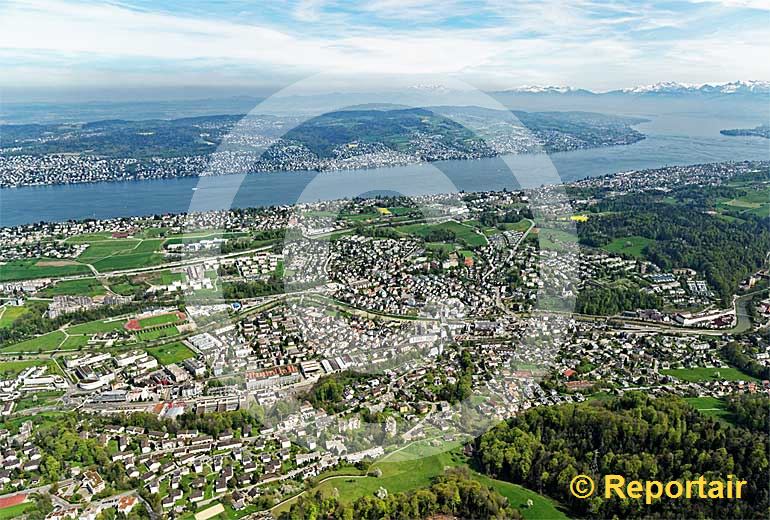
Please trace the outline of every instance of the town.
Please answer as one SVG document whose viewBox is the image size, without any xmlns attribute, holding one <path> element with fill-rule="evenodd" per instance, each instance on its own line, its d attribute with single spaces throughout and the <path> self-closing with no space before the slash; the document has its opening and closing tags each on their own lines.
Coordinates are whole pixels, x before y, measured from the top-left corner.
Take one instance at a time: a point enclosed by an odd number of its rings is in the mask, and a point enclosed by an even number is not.
<svg viewBox="0 0 770 520">
<path fill-rule="evenodd" d="M 751 162 L 712 164 L 630 172 L 530 190 L 356 199 L 244 210 L 29 225 L 0 229 L 3 304 L 0 308 L 1 503 L 44 510 L 48 518 L 101 518 L 107 512 L 151 518 L 278 517 L 302 494 L 334 476 L 378 480 L 376 461 L 416 446 L 440 452 L 460 448 L 501 421 L 534 408 L 605 399 L 638 390 L 652 396 L 677 395 L 702 408 L 720 409 L 731 395 L 770 394 L 770 275 L 765 236 L 756 236 L 759 253 L 746 252 L 738 279 L 729 278 L 715 261 L 707 269 L 666 258 L 665 236 L 652 236 L 636 221 L 601 227 L 628 194 L 652 194 L 672 206 L 706 201 L 698 213 L 735 226 L 767 217 L 768 204 L 744 202 L 768 190 L 770 163 Z M 716 202 L 698 193 L 720 189 Z"/>
</svg>

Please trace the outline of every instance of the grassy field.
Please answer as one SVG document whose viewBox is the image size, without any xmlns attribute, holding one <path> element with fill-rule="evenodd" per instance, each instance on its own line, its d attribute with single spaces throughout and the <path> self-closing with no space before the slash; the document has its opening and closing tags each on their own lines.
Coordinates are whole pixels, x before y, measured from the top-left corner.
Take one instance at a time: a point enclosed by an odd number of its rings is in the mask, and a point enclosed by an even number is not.
<svg viewBox="0 0 770 520">
<path fill-rule="evenodd" d="M 104 272 L 153 266 L 163 262 L 163 255 L 151 252 L 140 252 L 138 253 L 129 253 L 111 256 L 95 262 L 92 264 L 99 272 Z"/>
<path fill-rule="evenodd" d="M 148 348 L 147 352 L 158 360 L 159 363 L 163 365 L 178 363 L 186 359 L 194 357 L 196 355 L 186 346 L 179 342 L 175 342 L 163 346 Z"/>
<path fill-rule="evenodd" d="M 48 365 L 49 367 L 53 365 L 53 362 L 48 360 L 34 359 L 22 360 L 4 361 L 0 362 L 0 379 L 11 379 L 15 377 L 24 370 L 31 367 Z M 58 372 L 58 370 L 54 370 L 53 372 Z"/>
<path fill-rule="evenodd" d="M 718 210 L 726 211 L 739 212 L 742 214 L 753 214 L 762 217 L 770 216 L 770 188 L 766 187 L 746 187 L 747 192 L 741 196 L 730 200 L 724 199 L 716 205 Z"/>
<path fill-rule="evenodd" d="M 68 334 L 93 334 L 109 332 L 115 330 L 122 330 L 127 320 L 115 320 L 111 321 L 103 320 L 93 321 L 71 326 L 66 329 Z"/>
<path fill-rule="evenodd" d="M 90 272 L 87 266 L 78 263 L 70 260 L 64 260 L 39 258 L 35 259 L 16 260 L 8 262 L 0 266 L 0 281 L 5 281 L 29 279 L 55 277 L 85 274 Z"/>
<path fill-rule="evenodd" d="M 604 246 L 603 249 L 612 253 L 629 255 L 638 258 L 643 257 L 643 251 L 646 246 L 654 242 L 654 240 L 639 236 L 630 236 L 616 239 Z"/>
<path fill-rule="evenodd" d="M 47 287 L 38 293 L 37 296 L 46 297 L 51 297 L 61 295 L 71 295 L 96 296 L 106 294 L 106 290 L 101 283 L 95 278 L 86 278 L 78 280 L 69 280 L 61 281 L 52 286 Z"/>
<path fill-rule="evenodd" d="M 59 330 L 18 343 L 6 346 L 2 348 L 2 352 L 28 352 L 49 351 L 57 349 L 65 338 L 65 334 Z"/>
<path fill-rule="evenodd" d="M 441 230 L 448 230 L 455 234 L 456 240 L 464 244 L 469 247 L 478 247 L 487 245 L 487 239 L 472 227 L 458 222 L 451 221 L 438 224 L 415 224 L 397 227 L 396 231 L 406 234 L 416 235 L 424 238 L 429 235 L 432 231 Z"/>
<path fill-rule="evenodd" d="M 163 255 L 159 253 L 162 249 L 165 239 L 105 239 L 101 237 L 94 237 L 99 239 L 86 241 L 90 246 L 77 258 L 80 263 L 93 265 L 96 269 L 103 272 L 156 265 L 163 261 Z"/>
<path fill-rule="evenodd" d="M 684 398 L 690 405 L 701 413 L 708 416 L 714 417 L 725 422 L 732 423 L 734 419 L 733 414 L 728 410 L 727 410 L 725 401 L 722 399 L 711 397 L 690 397 L 692 398 Z"/>
<path fill-rule="evenodd" d="M 714 381 L 757 381 L 756 379 L 735 369 L 730 367 L 724 368 L 715 368 L 693 367 L 694 368 L 668 369 L 661 370 L 661 374 L 673 376 L 683 381 L 691 382 Z"/>
<path fill-rule="evenodd" d="M 474 473 L 474 478 L 483 484 L 494 489 L 499 493 L 508 499 L 509 503 L 515 508 L 519 509 L 525 519 L 530 520 L 536 520 L 547 519 L 551 520 L 564 519 L 568 518 L 557 506 L 555 502 L 535 492 L 516 484 L 493 479 L 484 475 Z M 527 507 L 527 500 L 532 500 L 533 504 L 531 508 Z"/>
<path fill-rule="evenodd" d="M 341 477 L 328 480 L 316 487 L 313 491 L 319 490 L 326 495 L 331 494 L 335 488 L 339 490 L 340 501 L 350 503 L 363 496 L 371 496 L 382 486 L 390 493 L 404 492 L 431 485 L 434 478 L 444 473 L 446 467 L 467 466 L 467 458 L 457 450 L 440 452 L 427 456 L 414 458 L 424 446 L 414 445 L 374 463 L 371 469 L 378 468 L 383 472 L 381 477 Z M 472 471 L 473 478 L 486 485 L 495 489 L 508 499 L 512 506 L 521 509 L 525 519 L 557 519 L 566 518 L 553 501 L 536 493 L 514 484 L 495 480 Z M 526 502 L 530 498 L 533 502 L 533 508 L 526 509 Z M 289 502 L 278 510 L 287 510 L 290 506 Z"/>
<path fill-rule="evenodd" d="M 552 251 L 561 251 L 570 250 L 577 247 L 578 238 L 576 233 L 572 233 L 558 229 L 550 229 L 538 228 L 537 235 L 536 234 L 541 249 Z"/>
<path fill-rule="evenodd" d="M 146 328 L 161 325 L 176 323 L 180 321 L 179 316 L 175 313 L 167 313 L 169 314 L 164 314 L 141 319 L 140 318 L 139 323 L 142 328 Z"/>
<path fill-rule="evenodd" d="M 29 313 L 29 309 L 24 306 L 18 306 L 4 305 L 0 310 L 0 328 L 6 328 L 11 326 L 16 319 L 24 315 Z"/>
<path fill-rule="evenodd" d="M 151 341 L 163 338 L 173 337 L 179 335 L 179 332 L 177 328 L 173 326 L 169 327 L 159 328 L 145 331 L 141 331 L 137 333 L 137 339 L 144 341 Z"/>
<path fill-rule="evenodd" d="M 27 502 L 0 509 L 0 520 L 6 520 L 16 518 L 21 516 L 26 513 L 31 513 L 35 508 L 34 502 Z"/>
<path fill-rule="evenodd" d="M 89 340 L 89 336 L 81 335 L 77 335 L 73 336 L 68 336 L 65 340 L 60 347 L 63 350 L 77 350 L 87 345 Z"/>
</svg>

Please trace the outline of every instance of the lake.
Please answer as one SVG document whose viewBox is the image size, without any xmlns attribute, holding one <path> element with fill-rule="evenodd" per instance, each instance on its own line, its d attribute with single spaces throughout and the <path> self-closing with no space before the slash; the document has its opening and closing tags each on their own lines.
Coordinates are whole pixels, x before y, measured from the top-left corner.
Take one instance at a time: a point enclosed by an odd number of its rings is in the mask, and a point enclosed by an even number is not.
<svg viewBox="0 0 770 520">
<path fill-rule="evenodd" d="M 737 160 L 770 160 L 770 140 L 753 137 L 726 137 L 719 134 L 720 128 L 753 127 L 762 121 L 729 121 L 689 116 L 661 116 L 637 127 L 648 136 L 645 140 L 629 145 L 558 153 L 521 155 L 466 161 L 450 161 L 399 167 L 330 172 L 277 172 L 261 174 L 62 185 L 0 189 L 0 226 L 11 226 L 42 221 L 63 221 L 71 219 L 100 218 L 273 205 L 281 205 L 381 193 L 399 193 L 412 196 L 457 191 L 477 191 L 533 187 L 623 171 L 676 165 Z"/>
</svg>

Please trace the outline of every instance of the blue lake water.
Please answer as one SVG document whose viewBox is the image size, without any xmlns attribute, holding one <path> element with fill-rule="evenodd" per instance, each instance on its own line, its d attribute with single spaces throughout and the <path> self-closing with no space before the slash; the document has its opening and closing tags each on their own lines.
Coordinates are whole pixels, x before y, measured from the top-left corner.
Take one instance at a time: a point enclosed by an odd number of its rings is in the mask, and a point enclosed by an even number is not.
<svg viewBox="0 0 770 520">
<path fill-rule="evenodd" d="M 327 200 L 383 192 L 417 195 L 457 191 L 478 191 L 537 186 L 630 170 L 707 162 L 770 159 L 770 141 L 761 138 L 727 137 L 719 135 L 718 130 L 737 126 L 724 122 L 662 118 L 638 127 L 649 136 L 644 140 L 631 145 L 540 155 L 523 155 L 468 161 L 451 161 L 400 167 L 331 172 L 280 172 L 246 175 L 231 175 L 202 178 L 186 178 L 13 188 L 0 190 L 0 226 L 11 226 L 42 221 L 63 221 L 71 219 L 98 218 L 183 212 L 187 211 L 290 204 L 300 201 Z M 742 122 L 747 126 L 754 126 L 762 121 Z"/>
</svg>

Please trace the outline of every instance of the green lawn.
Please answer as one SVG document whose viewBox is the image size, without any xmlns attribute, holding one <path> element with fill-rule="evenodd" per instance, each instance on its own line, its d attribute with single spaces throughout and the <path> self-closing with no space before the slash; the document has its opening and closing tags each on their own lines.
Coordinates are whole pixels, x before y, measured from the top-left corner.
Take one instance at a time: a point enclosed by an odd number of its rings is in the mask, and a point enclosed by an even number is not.
<svg viewBox="0 0 770 520">
<path fill-rule="evenodd" d="M 28 352 L 49 351 L 57 349 L 64 339 L 66 335 L 62 332 L 57 330 L 44 335 L 40 336 L 15 344 L 4 346 L 2 349 L 3 352 Z"/>
<path fill-rule="evenodd" d="M 93 334 L 109 332 L 115 330 L 122 330 L 127 320 L 120 319 L 118 320 L 109 321 L 103 320 L 93 321 L 71 326 L 66 329 L 68 334 Z"/>
<path fill-rule="evenodd" d="M 689 382 L 718 381 L 722 380 L 729 381 L 757 381 L 757 379 L 745 374 L 734 368 L 715 368 L 693 367 L 694 368 L 671 369 L 660 370 L 661 374 L 673 376 L 680 380 Z"/>
<path fill-rule="evenodd" d="M 86 274 L 90 272 L 87 266 L 78 263 L 70 260 L 63 260 L 40 258 L 36 259 L 15 260 L 8 262 L 0 266 L 0 281 L 20 280 L 27 279 L 56 277 L 73 275 Z"/>
<path fill-rule="evenodd" d="M 96 296 L 106 294 L 106 290 L 100 282 L 95 278 L 85 278 L 78 280 L 71 280 L 61 281 L 52 286 L 47 287 L 36 294 L 39 296 L 44 297 L 51 297 L 61 295 L 73 295 Z"/>
<path fill-rule="evenodd" d="M 177 363 L 189 358 L 195 357 L 195 354 L 185 345 L 179 342 L 176 342 L 165 345 L 146 349 L 148 353 L 157 359 L 160 364 L 165 365 Z"/>
<path fill-rule="evenodd" d="M 18 306 L 4 305 L 0 310 L 0 328 L 6 328 L 11 326 L 16 319 L 24 315 L 29 313 L 29 309 L 24 306 Z"/>
<path fill-rule="evenodd" d="M 44 392 L 38 392 L 26 396 L 18 401 L 14 411 L 17 412 L 31 408 L 49 406 L 54 404 L 64 395 L 65 391 L 46 391 Z"/>
<path fill-rule="evenodd" d="M 630 236 L 616 239 L 604 246 L 603 249 L 609 252 L 619 254 L 624 254 L 639 258 L 643 256 L 643 251 L 646 246 L 654 242 L 654 240 L 639 236 Z"/>
</svg>

